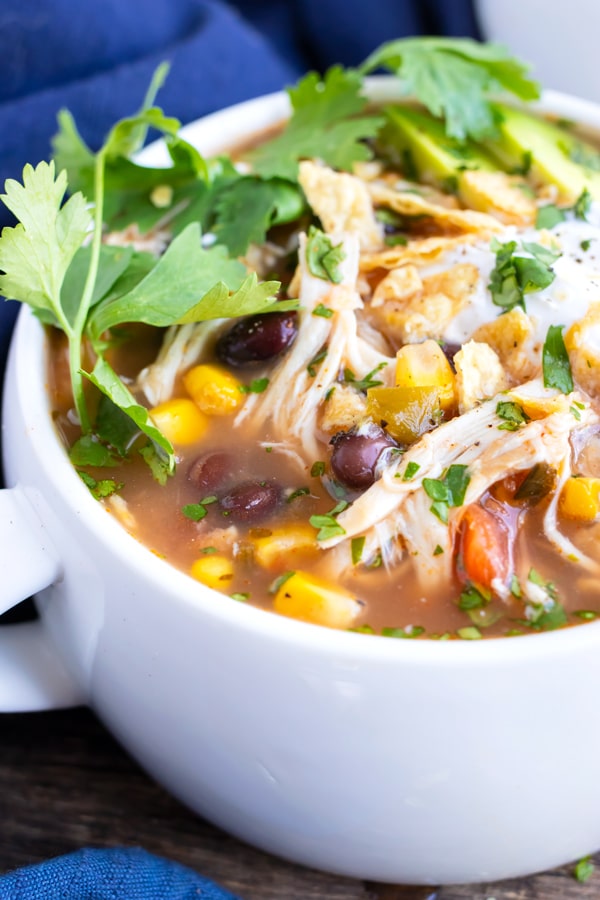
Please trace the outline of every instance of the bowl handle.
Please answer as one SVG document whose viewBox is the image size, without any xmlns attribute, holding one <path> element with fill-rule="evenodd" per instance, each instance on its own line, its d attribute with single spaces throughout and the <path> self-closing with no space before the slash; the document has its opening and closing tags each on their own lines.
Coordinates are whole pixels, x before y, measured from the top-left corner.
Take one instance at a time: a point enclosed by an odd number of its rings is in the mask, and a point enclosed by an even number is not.
<svg viewBox="0 0 600 900">
<path fill-rule="evenodd" d="M 0 629 L 0 712 L 37 711 L 75 705 L 85 701 L 81 692 L 69 675 L 55 650 L 41 620 L 13 625 L 3 625 Z M 56 553 L 48 539 L 43 525 L 22 489 L 16 488 L 0 490 L 0 551 L 2 562 L 2 576 L 0 580 L 0 613 L 11 608 L 32 594 L 56 581 L 61 576 L 61 566 Z"/>
</svg>

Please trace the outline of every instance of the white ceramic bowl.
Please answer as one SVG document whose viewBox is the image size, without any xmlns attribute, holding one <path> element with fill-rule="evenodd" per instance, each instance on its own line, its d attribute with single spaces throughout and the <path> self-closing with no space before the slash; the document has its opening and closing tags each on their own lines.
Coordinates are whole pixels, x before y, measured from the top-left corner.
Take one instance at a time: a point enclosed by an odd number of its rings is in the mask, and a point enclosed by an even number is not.
<svg viewBox="0 0 600 900">
<path fill-rule="evenodd" d="M 0 493 L 0 546 L 4 555 L 0 609 L 37 590 L 41 623 L 6 627 L 0 631 L 0 709 L 32 709 L 84 700 L 145 768 L 185 803 L 221 827 L 255 845 L 298 862 L 355 877 L 406 883 L 476 882 L 521 875 L 569 861 L 600 848 L 600 781 L 594 777 L 600 752 L 600 622 L 540 635 L 476 642 L 397 641 L 316 627 L 257 610 L 215 593 L 170 567 L 134 540 L 95 502 L 73 470 L 52 426 L 45 389 L 43 332 L 27 310 L 21 314 L 12 347 L 4 400 L 4 453 L 8 490 Z M 287 106 L 278 94 L 233 108 L 186 129 L 186 135 L 208 152 L 280 118 Z M 545 106 L 599 129 L 600 109 L 554 94 L 545 99 Z"/>
</svg>

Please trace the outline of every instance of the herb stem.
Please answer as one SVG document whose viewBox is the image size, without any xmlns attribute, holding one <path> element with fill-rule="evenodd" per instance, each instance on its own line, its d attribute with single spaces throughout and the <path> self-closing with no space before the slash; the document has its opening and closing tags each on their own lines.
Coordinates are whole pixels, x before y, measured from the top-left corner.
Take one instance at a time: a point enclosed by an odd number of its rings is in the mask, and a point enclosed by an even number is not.
<svg viewBox="0 0 600 900">
<path fill-rule="evenodd" d="M 89 267 L 80 303 L 73 326 L 72 333 L 69 337 L 70 343 L 69 357 L 75 404 L 83 434 L 88 433 L 92 430 L 84 394 L 82 374 L 82 346 L 83 334 L 98 272 L 102 240 L 105 158 L 104 152 L 100 151 L 95 157 L 94 178 L 94 226 Z"/>
</svg>

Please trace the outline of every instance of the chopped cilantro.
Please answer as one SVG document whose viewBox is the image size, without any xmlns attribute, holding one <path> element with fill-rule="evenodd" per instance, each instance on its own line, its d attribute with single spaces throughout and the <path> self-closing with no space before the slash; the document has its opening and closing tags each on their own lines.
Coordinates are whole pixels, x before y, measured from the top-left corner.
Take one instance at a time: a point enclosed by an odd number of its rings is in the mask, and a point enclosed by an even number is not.
<svg viewBox="0 0 600 900">
<path fill-rule="evenodd" d="M 343 535 L 346 533 L 344 528 L 338 523 L 336 517 L 349 506 L 348 502 L 342 499 L 337 505 L 326 514 L 320 514 L 312 515 L 309 520 L 310 524 L 318 530 L 317 541 L 324 541 L 336 536 Z"/>
<path fill-rule="evenodd" d="M 340 264 L 346 257 L 341 243 L 334 245 L 328 235 L 311 225 L 308 234 L 306 248 L 306 258 L 309 271 L 316 277 L 338 285 L 342 280 L 342 275 L 339 268 Z"/>
<path fill-rule="evenodd" d="M 511 401 L 499 401 L 496 408 L 496 415 L 500 418 L 504 420 L 502 424 L 497 427 L 500 430 L 516 431 L 522 424 L 526 424 L 530 419 L 523 409 L 518 403 Z"/>
<path fill-rule="evenodd" d="M 585 187 L 573 205 L 573 211 L 576 218 L 586 220 L 591 207 L 592 197 L 587 187 Z"/>
<path fill-rule="evenodd" d="M 522 592 L 520 584 L 517 575 L 513 573 L 511 577 L 510 587 L 510 591 L 513 596 L 518 599 L 522 597 Z"/>
<path fill-rule="evenodd" d="M 206 546 L 208 547 L 201 548 L 200 552 L 206 555 L 211 555 L 218 552 L 217 548 L 213 546 Z"/>
<path fill-rule="evenodd" d="M 414 461 L 409 461 L 407 464 L 403 474 L 398 473 L 395 477 L 401 477 L 403 481 L 411 481 L 420 469 L 420 465 Z"/>
<path fill-rule="evenodd" d="M 246 602 L 250 598 L 250 594 L 246 592 L 235 592 L 230 595 L 231 599 L 242 602 Z"/>
<path fill-rule="evenodd" d="M 366 538 L 364 536 L 360 536 L 352 539 L 351 544 L 351 556 L 353 565 L 357 565 L 361 560 Z"/>
<path fill-rule="evenodd" d="M 489 593 L 472 584 L 464 588 L 460 595 L 458 602 L 458 608 L 464 611 L 478 609 L 486 605 L 490 602 L 491 597 Z"/>
<path fill-rule="evenodd" d="M 325 347 L 317 353 L 307 365 L 307 371 L 310 377 L 315 377 L 317 371 L 316 366 L 320 363 L 326 358 L 327 354 L 327 347 Z"/>
<path fill-rule="evenodd" d="M 291 577 L 295 575 L 295 570 L 291 570 L 284 573 L 273 580 L 269 586 L 269 594 L 275 594 Z"/>
<path fill-rule="evenodd" d="M 592 242 L 591 239 L 585 239 L 580 242 L 580 246 L 583 251 L 585 252 L 589 250 Z"/>
<path fill-rule="evenodd" d="M 537 210 L 536 224 L 536 229 L 552 229 L 558 224 L 562 223 L 566 218 L 564 210 L 553 204 L 546 204 Z"/>
<path fill-rule="evenodd" d="M 390 627 L 384 627 L 381 632 L 382 636 L 399 639 L 413 639 L 418 637 L 425 633 L 425 628 L 421 626 L 407 626 L 406 628 Z"/>
<path fill-rule="evenodd" d="M 470 479 L 466 465 L 455 464 L 450 466 L 441 479 L 423 478 L 423 487 L 428 496 L 433 500 L 431 510 L 443 523 L 447 524 L 449 507 L 457 507 L 462 505 Z"/>
<path fill-rule="evenodd" d="M 206 516 L 208 511 L 205 507 L 217 501 L 217 496 L 207 496 L 198 503 L 191 504 L 187 504 L 182 507 L 182 512 L 185 517 L 196 522 L 201 520 Z"/>
<path fill-rule="evenodd" d="M 440 555 L 444 553 L 444 549 L 441 545 L 437 544 L 435 548 L 434 547 L 433 555 L 436 556 Z"/>
<path fill-rule="evenodd" d="M 311 465 L 310 475 L 313 477 L 321 477 L 325 472 L 326 466 L 324 461 L 316 461 Z"/>
<path fill-rule="evenodd" d="M 245 394 L 254 393 L 261 393 L 265 391 L 269 384 L 269 377 L 263 377 L 261 378 L 253 379 L 249 385 L 239 385 L 240 392 Z"/>
<path fill-rule="evenodd" d="M 408 243 L 408 239 L 405 235 L 399 234 L 392 234 L 390 235 L 386 235 L 384 239 L 384 243 L 389 247 L 398 246 L 406 246 Z"/>
<path fill-rule="evenodd" d="M 542 360 L 544 386 L 556 389 L 567 395 L 573 391 L 573 380 L 569 358 L 562 335 L 563 325 L 550 325 L 547 334 L 543 347 Z"/>
<path fill-rule="evenodd" d="M 503 244 L 493 237 L 490 246 L 496 257 L 496 262 L 490 278 L 489 289 L 494 303 L 507 311 L 519 305 L 525 310 L 525 294 L 542 290 L 553 282 L 555 275 L 551 265 L 561 254 L 535 243 L 523 242 L 522 247 L 530 256 L 517 255 L 517 241 L 510 241 Z"/>
<path fill-rule="evenodd" d="M 69 451 L 69 457 L 72 463 L 76 467 L 84 466 L 101 467 L 108 467 L 115 466 L 118 461 L 115 453 L 98 440 L 96 435 L 87 434 L 78 439 L 71 447 Z"/>
<path fill-rule="evenodd" d="M 377 373 L 387 366 L 388 362 L 382 362 L 361 379 L 357 378 L 351 369 L 347 368 L 344 369 L 343 382 L 352 386 L 358 390 L 365 392 L 374 387 L 382 385 L 382 381 L 373 377 Z"/>
<path fill-rule="evenodd" d="M 77 469 L 79 476 L 95 498 L 99 500 L 110 496 L 121 489 L 124 483 L 119 483 L 112 479 L 105 479 L 97 480 L 83 470 Z"/>
<path fill-rule="evenodd" d="M 312 315 L 321 317 L 326 318 L 330 318 L 334 315 L 334 311 L 328 307 L 321 303 L 319 303 L 312 312 Z"/>
<path fill-rule="evenodd" d="M 578 610 L 574 612 L 574 615 L 581 619 L 585 621 L 590 621 L 598 618 L 599 613 L 595 611 L 589 610 Z"/>
<path fill-rule="evenodd" d="M 292 492 L 287 498 L 286 502 L 291 503 L 295 500 L 300 497 L 305 496 L 310 494 L 310 489 L 307 487 L 300 487 Z"/>
</svg>

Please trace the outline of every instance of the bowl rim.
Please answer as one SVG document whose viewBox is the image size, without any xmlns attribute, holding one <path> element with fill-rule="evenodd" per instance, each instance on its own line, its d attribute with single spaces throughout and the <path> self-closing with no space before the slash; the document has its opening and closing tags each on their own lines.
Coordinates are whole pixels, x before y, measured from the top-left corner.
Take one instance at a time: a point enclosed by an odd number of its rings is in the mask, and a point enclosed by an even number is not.
<svg viewBox="0 0 600 900">
<path fill-rule="evenodd" d="M 453 641 L 385 639 L 381 636 L 339 630 L 294 619 L 237 601 L 205 586 L 154 553 L 131 534 L 95 500 L 75 472 L 52 420 L 45 375 L 47 346 L 42 325 L 28 307 L 21 308 L 11 346 L 9 367 L 15 380 L 12 386 L 27 427 L 27 436 L 47 477 L 52 481 L 78 520 L 84 521 L 87 529 L 127 566 L 136 568 L 157 585 L 174 605 L 174 616 L 179 605 L 189 615 L 213 618 L 228 628 L 233 628 L 311 653 L 330 656 L 332 664 L 339 663 L 438 667 L 457 666 L 478 667 L 505 663 L 528 662 L 576 653 L 600 638 L 600 619 L 551 632 L 531 633 L 516 636 Z M 278 122 L 289 112 L 288 96 L 281 91 L 238 103 L 183 126 L 180 134 L 207 154 L 215 153 L 237 139 Z M 531 107 L 600 130 L 600 105 L 555 91 L 548 91 Z M 369 96 L 378 101 L 398 99 L 398 86 L 392 76 L 375 76 L 366 80 Z M 157 141 L 140 151 L 139 160 L 148 165 L 169 164 L 164 143 Z M 11 424 L 5 419 L 3 424 L 5 435 Z"/>
</svg>

